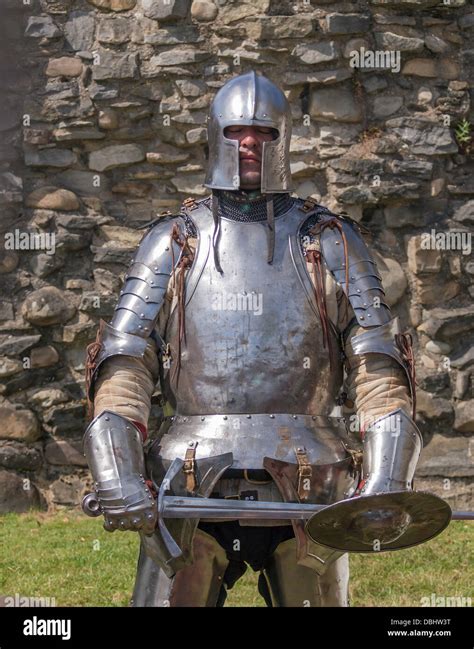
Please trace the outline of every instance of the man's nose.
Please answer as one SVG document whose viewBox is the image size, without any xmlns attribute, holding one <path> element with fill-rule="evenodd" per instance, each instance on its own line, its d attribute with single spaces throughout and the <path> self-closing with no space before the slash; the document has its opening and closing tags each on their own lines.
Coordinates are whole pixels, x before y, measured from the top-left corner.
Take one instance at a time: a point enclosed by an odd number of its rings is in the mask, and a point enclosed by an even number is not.
<svg viewBox="0 0 474 649">
<path fill-rule="evenodd" d="M 255 134 L 251 132 L 249 132 L 245 134 L 241 140 L 241 144 L 246 146 L 248 148 L 257 148 L 259 144 L 258 138 L 256 138 Z"/>
<path fill-rule="evenodd" d="M 254 148 L 258 146 L 258 139 L 259 138 L 255 137 L 255 133 L 250 129 L 249 130 L 244 132 L 242 138 L 239 142 L 244 145 L 249 149 Z"/>
</svg>

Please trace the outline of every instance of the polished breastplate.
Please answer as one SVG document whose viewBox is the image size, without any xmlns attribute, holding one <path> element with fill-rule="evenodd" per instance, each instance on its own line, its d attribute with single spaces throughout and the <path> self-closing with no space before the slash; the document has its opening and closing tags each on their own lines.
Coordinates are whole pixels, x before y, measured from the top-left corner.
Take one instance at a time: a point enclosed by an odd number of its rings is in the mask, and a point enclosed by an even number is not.
<svg viewBox="0 0 474 649">
<path fill-rule="evenodd" d="M 267 264 L 267 222 L 241 222 L 222 217 L 218 247 L 223 274 L 216 271 L 211 243 L 215 225 L 210 209 L 202 203 L 190 213 L 196 228 L 198 240 L 194 262 L 186 277 L 185 294 L 185 321 L 186 341 L 182 340 L 179 378 L 173 371 L 173 366 L 163 374 L 163 393 L 178 415 L 279 413 L 313 415 L 328 415 L 333 408 L 342 380 L 342 364 L 340 360 L 339 341 L 334 332 L 329 331 L 335 360 L 331 371 L 328 350 L 324 348 L 322 329 L 311 282 L 299 241 L 299 228 L 307 218 L 296 202 L 287 212 L 275 218 L 275 250 L 273 264 Z M 178 309 L 174 308 L 170 316 L 164 336 L 175 364 L 178 352 Z"/>
</svg>

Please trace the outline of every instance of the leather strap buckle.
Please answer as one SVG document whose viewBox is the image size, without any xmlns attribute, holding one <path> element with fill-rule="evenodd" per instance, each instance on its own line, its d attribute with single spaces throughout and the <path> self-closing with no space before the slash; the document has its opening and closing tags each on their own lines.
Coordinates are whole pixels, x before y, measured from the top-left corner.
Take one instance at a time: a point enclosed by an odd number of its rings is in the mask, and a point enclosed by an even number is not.
<svg viewBox="0 0 474 649">
<path fill-rule="evenodd" d="M 363 455 L 363 451 L 358 449 L 351 448 L 348 444 L 343 441 L 342 440 L 342 444 L 344 448 L 349 454 L 351 457 L 354 471 L 358 471 L 360 473 L 362 470 Z"/>
<path fill-rule="evenodd" d="M 197 485 L 196 469 L 195 460 L 195 456 L 197 443 L 190 442 L 187 449 L 185 454 L 185 458 L 183 467 L 183 471 L 186 476 L 186 491 L 192 492 L 196 489 Z"/>
<path fill-rule="evenodd" d="M 309 196 L 305 199 L 304 203 L 299 209 L 304 212 L 308 212 L 311 210 L 316 208 L 318 204 L 316 200 Z"/>
<path fill-rule="evenodd" d="M 197 208 L 196 199 L 192 197 L 187 197 L 182 203 L 185 208 L 189 210 L 193 210 Z"/>
</svg>

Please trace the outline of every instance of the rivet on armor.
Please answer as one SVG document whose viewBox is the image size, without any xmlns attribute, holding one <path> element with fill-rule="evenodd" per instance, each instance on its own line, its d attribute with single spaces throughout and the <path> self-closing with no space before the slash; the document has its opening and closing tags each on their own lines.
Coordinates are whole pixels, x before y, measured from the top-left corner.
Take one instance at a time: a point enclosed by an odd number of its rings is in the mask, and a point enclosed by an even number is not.
<svg viewBox="0 0 474 649">
<path fill-rule="evenodd" d="M 369 313 L 368 312 L 367 317 L 371 317 L 371 314 Z"/>
<path fill-rule="evenodd" d="M 105 421 L 109 421 L 110 419 L 107 415 L 105 418 Z"/>
<path fill-rule="evenodd" d="M 150 285 L 153 285 L 154 283 L 154 282 L 152 279 L 150 282 Z"/>
<path fill-rule="evenodd" d="M 145 297 L 145 300 L 148 300 L 149 298 L 149 297 L 147 294 Z"/>
<path fill-rule="evenodd" d="M 225 414 L 223 417 L 224 420 L 227 420 L 228 418 Z"/>
<path fill-rule="evenodd" d="M 356 292 L 359 293 L 361 292 L 361 289 L 356 289 Z"/>
<path fill-rule="evenodd" d="M 247 419 L 250 419 L 252 417 L 250 416 L 252 415 L 248 414 L 246 415 Z"/>
<path fill-rule="evenodd" d="M 205 419 L 205 417 L 201 417 L 201 421 L 204 421 Z"/>
<path fill-rule="evenodd" d="M 144 312 L 143 314 L 142 312 L 140 315 L 141 318 L 144 318 L 145 316 Z"/>
<path fill-rule="evenodd" d="M 360 320 L 364 320 L 364 316 L 362 314 L 360 317 Z"/>
<path fill-rule="evenodd" d="M 313 421 L 317 418 L 313 415 L 312 418 Z"/>
<path fill-rule="evenodd" d="M 340 243 L 340 241 L 336 240 L 335 243 L 337 245 L 341 244 Z"/>
<path fill-rule="evenodd" d="M 270 416 L 270 418 L 274 419 L 275 417 L 276 416 L 272 414 L 268 415 Z"/>
<path fill-rule="evenodd" d="M 297 415 L 293 415 L 292 417 L 293 419 L 297 419 Z"/>
<path fill-rule="evenodd" d="M 192 441 L 191 440 L 188 444 L 189 447 L 194 447 L 194 442 Z"/>
</svg>

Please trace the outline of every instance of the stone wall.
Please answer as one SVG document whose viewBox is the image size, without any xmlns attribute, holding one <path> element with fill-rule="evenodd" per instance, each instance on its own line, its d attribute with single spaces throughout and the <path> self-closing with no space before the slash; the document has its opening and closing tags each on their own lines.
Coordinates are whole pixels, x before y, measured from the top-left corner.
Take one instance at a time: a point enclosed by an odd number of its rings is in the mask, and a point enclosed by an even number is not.
<svg viewBox="0 0 474 649">
<path fill-rule="evenodd" d="M 0 68 L 3 89 L 0 116 L 1 141 L 0 198 L 2 213 L 0 340 L 0 511 L 77 504 L 87 485 L 88 475 L 80 443 L 85 424 L 84 359 L 86 344 L 94 338 L 99 318 L 110 319 L 127 264 L 143 232 L 136 228 L 167 210 L 175 211 L 185 197 L 206 195 L 202 185 L 206 159 L 206 116 L 212 96 L 227 79 L 250 69 L 261 70 L 284 88 L 293 109 L 292 167 L 298 196 L 313 195 L 325 205 L 346 212 L 369 227 L 390 304 L 414 337 L 418 388 L 418 421 L 427 443 L 418 472 L 419 484 L 443 494 L 455 507 L 472 507 L 474 407 L 473 386 L 474 263 L 470 248 L 474 208 L 471 88 L 474 54 L 472 47 L 474 14 L 465 0 L 362 0 L 358 2 L 263 0 L 22 0 L 4 0 Z M 155 394 L 151 426 L 159 419 L 159 400 Z"/>
</svg>

